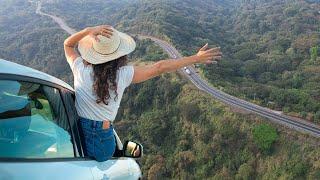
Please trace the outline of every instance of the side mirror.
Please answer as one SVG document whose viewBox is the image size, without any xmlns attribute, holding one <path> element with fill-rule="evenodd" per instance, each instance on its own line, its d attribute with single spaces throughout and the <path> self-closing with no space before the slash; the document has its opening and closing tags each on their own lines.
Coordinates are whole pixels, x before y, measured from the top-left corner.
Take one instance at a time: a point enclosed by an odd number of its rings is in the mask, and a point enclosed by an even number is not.
<svg viewBox="0 0 320 180">
<path fill-rule="evenodd" d="M 124 144 L 123 149 L 123 153 L 124 157 L 140 158 L 142 156 L 143 152 L 143 146 L 141 144 L 131 141 L 126 141 Z"/>
</svg>

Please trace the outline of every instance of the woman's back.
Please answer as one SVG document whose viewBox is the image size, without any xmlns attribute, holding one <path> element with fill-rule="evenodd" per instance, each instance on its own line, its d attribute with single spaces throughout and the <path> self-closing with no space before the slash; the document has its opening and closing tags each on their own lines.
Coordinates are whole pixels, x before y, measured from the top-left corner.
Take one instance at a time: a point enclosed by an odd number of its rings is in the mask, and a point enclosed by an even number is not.
<svg viewBox="0 0 320 180">
<path fill-rule="evenodd" d="M 134 39 L 128 35 L 120 32 L 110 26 L 104 25 L 103 26 L 89 27 L 72 35 L 65 40 L 64 45 L 65 54 L 73 72 L 76 97 L 76 107 L 80 117 L 79 122 L 84 139 L 85 151 L 89 157 L 93 157 L 98 161 L 104 161 L 111 158 L 114 152 L 116 144 L 113 134 L 113 125 L 108 121 L 113 121 L 116 115 L 125 89 L 131 82 L 135 83 L 139 83 L 160 75 L 167 72 L 171 72 L 183 67 L 196 63 L 208 63 L 212 62 L 213 58 L 219 60 L 222 55 L 219 48 L 213 48 L 208 50 L 208 44 L 201 48 L 197 54 L 189 57 L 185 57 L 175 61 L 169 59 L 159 61 L 150 65 L 138 66 L 124 66 L 124 58 L 134 50 L 136 46 Z M 75 50 L 76 43 L 78 45 L 78 49 L 81 55 L 81 58 Z M 82 57 L 93 66 L 86 66 Z M 138 148 L 130 153 L 141 153 Z"/>
<path fill-rule="evenodd" d="M 110 97 L 107 101 L 109 105 L 107 105 L 102 102 L 96 104 L 97 96 L 93 88 L 94 79 L 93 76 L 93 69 L 91 65 L 85 65 L 82 58 L 78 57 L 70 66 L 74 75 L 74 84 L 76 99 L 76 108 L 78 112 L 79 116 L 89 119 L 100 121 L 107 119 L 111 121 L 115 119 L 125 88 L 129 86 L 132 81 L 133 76 L 134 72 L 133 66 L 123 66 L 118 69 L 116 81 L 117 85 L 117 97 L 114 90 L 109 89 L 109 93 Z"/>
</svg>

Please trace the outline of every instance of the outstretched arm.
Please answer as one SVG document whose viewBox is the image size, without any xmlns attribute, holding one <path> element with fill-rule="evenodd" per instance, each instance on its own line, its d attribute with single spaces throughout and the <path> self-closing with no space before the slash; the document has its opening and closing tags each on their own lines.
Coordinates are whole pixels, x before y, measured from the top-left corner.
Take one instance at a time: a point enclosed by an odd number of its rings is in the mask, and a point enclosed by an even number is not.
<svg viewBox="0 0 320 180">
<path fill-rule="evenodd" d="M 192 56 L 186 57 L 176 60 L 169 59 L 165 60 L 161 60 L 151 65 L 143 66 L 135 66 L 134 69 L 134 74 L 132 82 L 135 83 L 139 83 L 160 75 L 164 73 L 171 72 L 186 66 L 197 63 L 207 63 L 205 64 L 211 63 L 216 60 L 220 60 L 222 55 L 220 48 L 213 48 L 208 50 L 208 44 L 207 44 L 201 48 L 197 54 Z"/>
<path fill-rule="evenodd" d="M 102 25 L 100 26 L 92 27 L 88 27 L 68 37 L 64 42 L 64 49 L 66 58 L 69 63 L 71 63 L 79 56 L 76 50 L 75 49 L 76 44 L 84 37 L 88 35 L 92 36 L 94 39 L 98 41 L 97 35 L 102 35 L 108 37 L 110 37 L 112 34 L 112 27 L 108 25 Z"/>
</svg>

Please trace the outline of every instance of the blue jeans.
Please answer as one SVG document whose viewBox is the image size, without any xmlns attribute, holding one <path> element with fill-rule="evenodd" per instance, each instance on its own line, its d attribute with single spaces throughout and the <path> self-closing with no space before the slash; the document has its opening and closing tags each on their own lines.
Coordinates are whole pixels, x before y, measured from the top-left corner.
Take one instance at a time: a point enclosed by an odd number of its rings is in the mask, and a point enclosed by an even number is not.
<svg viewBox="0 0 320 180">
<path fill-rule="evenodd" d="M 84 142 L 86 151 L 88 156 L 93 158 L 100 162 L 105 161 L 109 159 L 114 155 L 115 149 L 116 144 L 115 139 L 113 132 L 113 127 L 111 124 L 109 129 L 102 129 L 102 121 L 96 121 L 80 117 L 80 128 L 82 131 L 84 138 Z"/>
</svg>

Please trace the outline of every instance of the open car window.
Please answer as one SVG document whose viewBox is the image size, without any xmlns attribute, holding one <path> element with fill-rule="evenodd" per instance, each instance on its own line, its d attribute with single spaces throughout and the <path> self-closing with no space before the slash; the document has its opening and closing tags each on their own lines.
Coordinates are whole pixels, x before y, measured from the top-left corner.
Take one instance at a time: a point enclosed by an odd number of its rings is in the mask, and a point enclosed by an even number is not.
<svg viewBox="0 0 320 180">
<path fill-rule="evenodd" d="M 70 129 L 66 114 L 60 94 L 59 90 L 55 88 L 39 84 L 19 81 L 5 80 L 0 80 L 0 158 L 59 158 L 74 157 L 74 153 L 72 141 L 70 133 Z"/>
<path fill-rule="evenodd" d="M 83 147 L 85 146 L 84 142 L 84 138 L 83 134 L 79 128 L 80 128 L 79 121 L 79 117 L 76 110 L 75 105 L 75 97 L 74 92 L 67 90 L 62 90 L 62 96 L 64 100 L 66 109 L 68 113 L 72 129 L 75 134 L 76 137 L 79 137 L 79 141 L 76 141 L 80 143 L 76 146 L 78 147 Z M 115 130 L 114 129 L 114 133 L 116 140 L 116 148 L 113 157 L 123 157 L 123 145 Z M 84 148 L 78 148 L 79 154 L 82 154 L 82 157 L 84 157 L 88 158 L 87 153 Z"/>
</svg>

